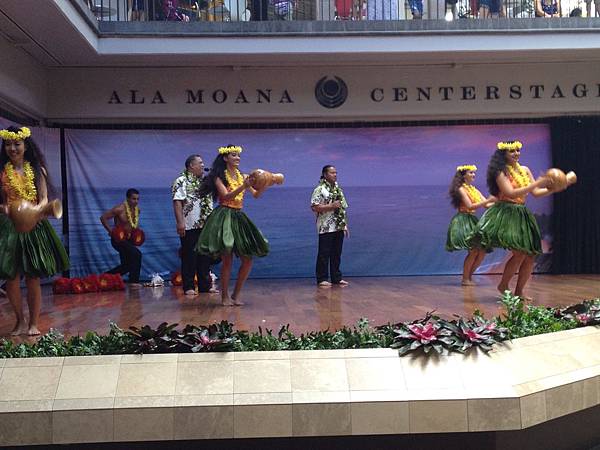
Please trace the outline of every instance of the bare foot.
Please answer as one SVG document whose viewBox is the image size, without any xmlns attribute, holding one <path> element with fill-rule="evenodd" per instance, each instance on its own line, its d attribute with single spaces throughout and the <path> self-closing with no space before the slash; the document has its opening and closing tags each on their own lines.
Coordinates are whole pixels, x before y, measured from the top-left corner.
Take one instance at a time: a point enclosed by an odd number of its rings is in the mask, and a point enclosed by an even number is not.
<svg viewBox="0 0 600 450">
<path fill-rule="evenodd" d="M 515 293 L 515 295 L 525 301 L 531 302 L 532 300 L 533 302 L 533 298 L 522 294 L 523 293 L 519 294 Z"/>
<path fill-rule="evenodd" d="M 32 325 L 31 324 L 27 332 L 28 337 L 29 336 L 36 336 L 41 334 L 41 333 L 37 327 L 38 326 Z"/>
<path fill-rule="evenodd" d="M 477 284 L 474 281 L 470 280 L 464 280 L 464 278 L 461 282 L 461 285 L 464 286 L 474 286 Z"/>
<path fill-rule="evenodd" d="M 342 279 L 343 280 L 340 280 L 337 284 L 341 286 L 347 286 L 349 283 L 346 281 Z"/>
<path fill-rule="evenodd" d="M 220 293 L 219 289 L 215 287 L 211 287 L 208 292 L 210 294 L 218 294 Z"/>
<path fill-rule="evenodd" d="M 185 293 L 186 296 L 195 296 L 196 294 L 195 290 L 191 289 L 190 290 L 186 290 Z"/>
<path fill-rule="evenodd" d="M 17 323 L 17 324 L 11 333 L 11 336 L 17 336 L 27 334 L 28 330 L 27 331 L 27 326 L 23 323 Z"/>
<path fill-rule="evenodd" d="M 333 285 L 328 281 L 322 281 L 318 283 L 318 286 L 321 287 L 329 287 Z"/>
<path fill-rule="evenodd" d="M 236 298 L 232 298 L 233 302 L 233 305 L 238 306 L 242 306 L 246 304 L 242 301 Z"/>
<path fill-rule="evenodd" d="M 222 298 L 221 302 L 222 306 L 227 306 L 227 307 L 231 306 L 235 305 L 234 304 L 230 298 Z"/>
<path fill-rule="evenodd" d="M 509 286 L 506 284 L 507 285 L 501 284 L 500 283 L 497 287 L 498 291 L 502 294 L 507 290 L 509 290 Z"/>
</svg>

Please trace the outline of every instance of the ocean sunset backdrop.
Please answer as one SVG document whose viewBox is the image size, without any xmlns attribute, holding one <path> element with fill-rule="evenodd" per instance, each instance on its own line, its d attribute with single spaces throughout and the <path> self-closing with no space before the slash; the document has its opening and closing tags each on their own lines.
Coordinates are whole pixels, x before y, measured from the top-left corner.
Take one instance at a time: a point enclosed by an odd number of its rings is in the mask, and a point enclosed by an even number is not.
<svg viewBox="0 0 600 450">
<path fill-rule="evenodd" d="M 363 128 L 217 130 L 66 130 L 69 207 L 69 244 L 72 263 L 72 276 L 101 272 L 117 264 L 118 256 L 99 220 L 101 213 L 124 200 L 125 190 L 133 186 L 140 191 L 141 225 L 146 234 L 142 273 L 145 278 L 155 272 L 171 272 L 179 267 L 177 237 L 170 193 L 171 182 L 180 174 L 187 155 L 198 153 L 209 167 L 220 145 L 243 145 L 241 168 L 245 173 L 258 168 L 285 173 L 285 185 L 272 187 L 259 200 L 246 195 L 244 209 L 271 243 L 271 254 L 255 261 L 252 278 L 313 277 L 317 245 L 315 217 L 310 208 L 310 194 L 317 183 L 323 164 L 334 164 L 338 170 L 338 180 L 349 202 L 350 238 L 345 241 L 341 267 L 345 276 L 387 276 L 461 273 L 464 252 L 449 253 L 444 250 L 447 226 L 454 213 L 446 191 L 457 165 L 476 164 L 479 168 L 475 185 L 487 196 L 485 173 L 490 156 L 499 140 L 518 139 L 524 143 L 521 160 L 537 176 L 550 167 L 550 133 L 545 124 L 508 124 L 497 125 L 436 126 Z M 551 200 L 529 198 L 528 205 L 537 216 L 542 228 L 545 254 L 538 259 L 537 271 L 547 271 L 550 260 L 551 233 L 547 225 L 551 214 Z M 498 272 L 507 252 L 499 249 L 486 257 L 480 272 Z"/>
</svg>

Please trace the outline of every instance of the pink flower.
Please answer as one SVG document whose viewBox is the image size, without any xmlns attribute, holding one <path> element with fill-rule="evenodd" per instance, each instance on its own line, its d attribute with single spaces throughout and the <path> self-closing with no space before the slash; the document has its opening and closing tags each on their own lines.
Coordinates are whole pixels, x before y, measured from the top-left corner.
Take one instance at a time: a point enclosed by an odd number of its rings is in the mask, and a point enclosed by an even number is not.
<svg viewBox="0 0 600 450">
<path fill-rule="evenodd" d="M 200 341 L 203 345 L 207 345 L 211 343 L 210 339 L 205 335 L 201 335 L 200 337 Z"/>
<path fill-rule="evenodd" d="M 468 340 L 472 342 L 475 341 L 483 339 L 485 337 L 482 335 L 477 333 L 470 329 L 466 329 L 468 330 L 464 330 L 464 334 Z"/>
<path fill-rule="evenodd" d="M 489 322 L 485 327 L 484 329 L 487 331 L 493 331 L 495 330 L 497 326 L 496 322 Z"/>
<path fill-rule="evenodd" d="M 591 319 L 591 315 L 587 313 L 580 313 L 582 314 L 578 314 L 575 316 L 577 320 L 578 321 L 584 325 Z"/>
<path fill-rule="evenodd" d="M 408 328 L 413 334 L 411 338 L 419 340 L 424 344 L 437 340 L 437 330 L 432 323 L 427 323 L 426 325 L 418 324 L 414 324 L 408 325 Z"/>
</svg>

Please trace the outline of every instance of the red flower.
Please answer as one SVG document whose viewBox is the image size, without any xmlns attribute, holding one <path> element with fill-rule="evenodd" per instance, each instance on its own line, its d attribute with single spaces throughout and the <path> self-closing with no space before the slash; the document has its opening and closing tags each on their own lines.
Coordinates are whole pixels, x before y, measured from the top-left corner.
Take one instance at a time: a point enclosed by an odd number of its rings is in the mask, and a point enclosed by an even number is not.
<svg viewBox="0 0 600 450">
<path fill-rule="evenodd" d="M 89 275 L 82 280 L 85 292 L 97 292 L 99 289 L 99 282 L 98 277 L 99 276 L 91 274 L 93 275 Z"/>
<path fill-rule="evenodd" d="M 53 284 L 53 293 L 56 294 L 65 294 L 70 293 L 71 288 L 71 284 L 69 279 L 68 278 L 60 277 L 55 280 Z"/>
<path fill-rule="evenodd" d="M 81 294 L 85 292 L 84 285 L 81 279 L 79 278 L 72 278 L 70 281 L 71 292 L 75 294 Z"/>
<path fill-rule="evenodd" d="M 111 278 L 111 285 L 113 290 L 125 290 L 125 284 L 120 274 L 110 274 Z"/>
<path fill-rule="evenodd" d="M 425 325 L 419 324 L 413 324 L 407 326 L 412 333 L 411 338 L 421 341 L 424 344 L 437 340 L 437 330 L 431 322 L 430 322 Z"/>
<path fill-rule="evenodd" d="M 181 286 L 182 284 L 182 276 L 180 271 L 177 271 L 173 273 L 171 277 L 171 281 L 174 286 Z"/>
<path fill-rule="evenodd" d="M 112 275 L 108 274 L 101 274 L 98 279 L 98 286 L 100 291 L 109 291 L 113 289 Z"/>
</svg>

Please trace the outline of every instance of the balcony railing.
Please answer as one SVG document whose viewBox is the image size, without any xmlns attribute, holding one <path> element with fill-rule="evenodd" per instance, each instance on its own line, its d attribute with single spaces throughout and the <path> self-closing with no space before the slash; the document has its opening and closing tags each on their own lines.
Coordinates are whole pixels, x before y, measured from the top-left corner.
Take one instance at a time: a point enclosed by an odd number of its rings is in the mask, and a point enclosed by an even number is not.
<svg viewBox="0 0 600 450">
<path fill-rule="evenodd" d="M 203 21 L 226 22 L 257 21 L 331 21 L 342 20 L 353 21 L 376 20 L 392 21 L 413 20 L 466 20 L 470 19 L 483 20 L 497 18 L 529 18 L 542 17 L 553 18 L 574 16 L 593 17 L 600 15 L 600 0 L 589 1 L 581 0 L 85 0 L 89 8 L 99 21 L 175 21 L 186 22 Z"/>
</svg>

